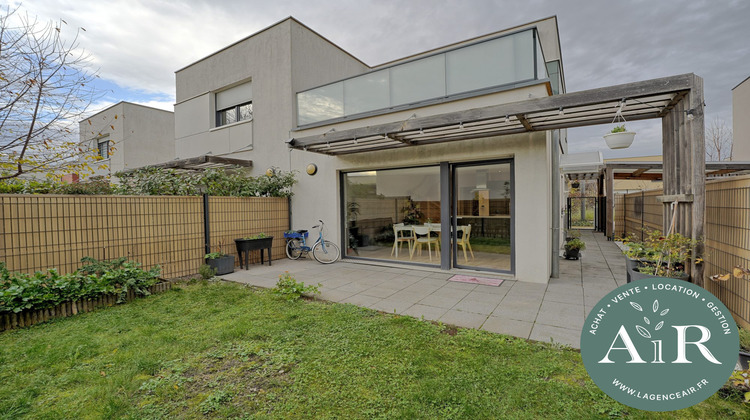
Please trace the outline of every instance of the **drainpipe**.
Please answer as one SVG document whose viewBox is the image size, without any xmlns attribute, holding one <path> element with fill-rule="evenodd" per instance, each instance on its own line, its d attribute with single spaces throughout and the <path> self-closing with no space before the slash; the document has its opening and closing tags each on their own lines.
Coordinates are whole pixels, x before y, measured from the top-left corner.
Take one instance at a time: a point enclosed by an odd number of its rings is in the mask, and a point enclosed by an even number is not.
<svg viewBox="0 0 750 420">
<path fill-rule="evenodd" d="M 552 236 L 551 247 L 551 271 L 550 276 L 553 278 L 559 278 L 559 250 L 560 228 L 560 190 L 559 151 L 560 134 L 560 130 L 554 130 L 552 134 L 551 161 L 552 170 L 551 171 L 551 188 L 552 192 L 551 215 Z"/>
</svg>

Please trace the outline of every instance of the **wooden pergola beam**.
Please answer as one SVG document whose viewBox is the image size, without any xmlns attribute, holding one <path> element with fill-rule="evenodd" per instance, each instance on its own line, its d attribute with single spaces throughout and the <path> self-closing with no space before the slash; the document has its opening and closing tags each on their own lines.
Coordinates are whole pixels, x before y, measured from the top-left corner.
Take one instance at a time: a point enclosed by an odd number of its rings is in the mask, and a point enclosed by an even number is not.
<svg viewBox="0 0 750 420">
<path fill-rule="evenodd" d="M 646 173 L 635 176 L 631 173 L 614 173 L 614 179 L 623 180 L 662 180 L 663 175 L 660 173 Z"/>
</svg>

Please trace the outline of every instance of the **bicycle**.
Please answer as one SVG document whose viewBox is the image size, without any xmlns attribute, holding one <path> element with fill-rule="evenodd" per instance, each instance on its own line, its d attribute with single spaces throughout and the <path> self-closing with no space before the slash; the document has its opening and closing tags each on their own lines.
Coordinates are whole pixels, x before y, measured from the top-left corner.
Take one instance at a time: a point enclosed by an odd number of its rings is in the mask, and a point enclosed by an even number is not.
<svg viewBox="0 0 750 420">
<path fill-rule="evenodd" d="M 308 234 L 308 230 L 300 230 L 284 233 L 284 236 L 287 240 L 286 251 L 287 257 L 293 260 L 299 259 L 303 254 L 306 255 L 311 251 L 315 260 L 323 264 L 330 264 L 338 260 L 340 256 L 340 248 L 334 243 L 325 239 L 323 234 L 324 222 L 319 220 L 320 224 L 312 227 L 312 229 L 318 229 L 318 238 L 312 247 L 306 245 L 306 241 Z"/>
</svg>

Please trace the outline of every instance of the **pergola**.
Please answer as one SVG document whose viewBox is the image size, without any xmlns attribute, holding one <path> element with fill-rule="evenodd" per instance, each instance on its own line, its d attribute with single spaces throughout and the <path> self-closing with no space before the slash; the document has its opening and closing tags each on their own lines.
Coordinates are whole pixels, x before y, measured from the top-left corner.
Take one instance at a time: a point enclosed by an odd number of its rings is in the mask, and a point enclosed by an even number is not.
<svg viewBox="0 0 750 420">
<path fill-rule="evenodd" d="M 685 74 L 516 102 L 422 117 L 414 115 L 405 121 L 366 126 L 338 131 L 334 128 L 323 134 L 289 139 L 287 144 L 292 148 L 331 155 L 340 155 L 504 135 L 612 123 L 619 109 L 627 121 L 651 119 L 662 119 L 662 134 L 664 226 L 671 225 L 670 203 L 676 202 L 675 224 L 677 232 L 695 239 L 702 238 L 704 229 L 703 219 L 705 208 L 705 168 L 703 79 L 693 73 Z M 693 263 L 691 272 L 696 282 L 702 283 L 702 267 Z M 607 220 L 611 220 L 613 213 L 612 190 L 608 187 Z M 605 171 L 607 185 L 613 185 L 614 171 Z M 607 235 L 611 237 L 612 231 L 608 224 Z M 694 252 L 703 252 L 701 247 Z"/>
<path fill-rule="evenodd" d="M 166 169 L 173 169 L 179 172 L 196 171 L 201 171 L 209 169 L 235 169 L 239 167 L 250 168 L 254 165 L 251 160 L 240 159 L 206 155 L 196 157 L 183 159 L 177 159 L 157 164 L 150 165 L 140 168 L 130 169 L 123 172 L 132 172 L 141 169 L 153 168 Z"/>
</svg>

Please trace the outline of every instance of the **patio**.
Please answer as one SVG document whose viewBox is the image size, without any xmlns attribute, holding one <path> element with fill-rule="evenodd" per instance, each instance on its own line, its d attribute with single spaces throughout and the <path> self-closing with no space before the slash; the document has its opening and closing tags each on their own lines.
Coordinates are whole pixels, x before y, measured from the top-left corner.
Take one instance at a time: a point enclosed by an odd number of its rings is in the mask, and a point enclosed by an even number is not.
<svg viewBox="0 0 750 420">
<path fill-rule="evenodd" d="M 625 283 L 625 262 L 617 246 L 600 234 L 582 230 L 581 239 L 588 245 L 578 261 L 560 260 L 560 278 L 550 280 L 549 285 L 506 280 L 498 287 L 446 281 L 455 274 L 466 274 L 465 269 L 449 273 L 436 269 L 357 262 L 340 262 L 324 266 L 311 259 L 305 261 L 277 260 L 272 267 L 255 265 L 248 270 L 239 270 L 220 278 L 227 280 L 267 288 L 273 287 L 281 273 L 288 270 L 297 280 L 310 284 L 321 283 L 320 299 L 362 306 L 385 312 L 407 315 L 464 327 L 474 328 L 546 342 L 552 341 L 578 348 L 585 317 L 598 300 L 618 286 Z M 493 277 L 491 273 L 475 273 L 479 277 Z"/>
</svg>

